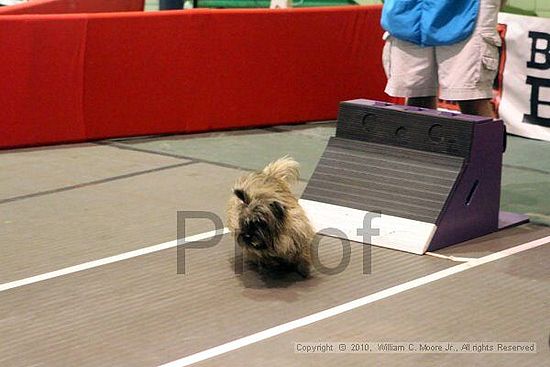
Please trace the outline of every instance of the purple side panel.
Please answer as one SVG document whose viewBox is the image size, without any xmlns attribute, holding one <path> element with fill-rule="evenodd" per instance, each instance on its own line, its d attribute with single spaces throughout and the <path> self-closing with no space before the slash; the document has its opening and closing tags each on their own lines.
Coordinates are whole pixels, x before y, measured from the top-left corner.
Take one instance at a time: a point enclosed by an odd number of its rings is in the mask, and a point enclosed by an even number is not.
<svg viewBox="0 0 550 367">
<path fill-rule="evenodd" d="M 464 165 L 460 175 L 437 222 L 438 227 L 429 247 L 430 252 L 444 247 L 494 232 L 498 230 L 502 158 L 504 138 L 504 127 L 501 120 L 486 122 L 474 122 L 474 127 L 470 158 Z"/>
</svg>

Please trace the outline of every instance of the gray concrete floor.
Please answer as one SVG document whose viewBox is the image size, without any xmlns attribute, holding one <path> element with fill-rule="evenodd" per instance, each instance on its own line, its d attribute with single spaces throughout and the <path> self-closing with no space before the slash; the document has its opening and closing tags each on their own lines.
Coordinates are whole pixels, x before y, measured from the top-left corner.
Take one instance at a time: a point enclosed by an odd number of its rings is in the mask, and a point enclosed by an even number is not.
<svg viewBox="0 0 550 367">
<path fill-rule="evenodd" d="M 371 270 L 367 275 L 362 270 L 363 245 L 351 244 L 351 264 L 338 275 L 317 274 L 305 281 L 292 274 L 269 277 L 246 268 L 243 274 L 234 274 L 233 240 L 226 234 L 218 245 L 207 249 L 188 250 L 186 274 L 176 274 L 177 256 L 173 248 L 15 288 L 0 292 L 0 366 L 156 366 L 288 322 L 459 264 L 448 259 L 414 255 L 381 248 L 370 248 Z M 301 194 L 330 136 L 334 134 L 334 122 L 239 131 L 189 135 L 110 140 L 93 143 L 0 151 L 0 285 L 169 241 L 176 238 L 176 211 L 181 210 L 210 211 L 225 220 L 225 206 L 233 181 L 242 173 L 261 168 L 269 161 L 289 153 L 302 163 L 302 178 L 294 192 Z M 550 269 L 547 265 L 549 244 L 481 266 L 204 361 L 201 365 L 224 366 L 242 365 L 329 366 L 335 365 L 426 366 L 482 365 L 487 366 L 541 366 L 549 359 Z M 442 249 L 439 254 L 477 258 L 550 235 L 550 205 L 547 193 L 550 179 L 550 144 L 512 137 L 505 158 L 502 197 L 503 209 L 531 213 L 532 223 Z M 303 355 L 292 352 L 295 341 L 532 341 L 538 344 L 537 354 L 445 355 L 426 354 L 328 355 Z M 324 238 L 319 255 L 326 267 L 339 263 L 342 249 L 336 240 Z M 198 220 L 188 223 L 187 236 L 212 230 L 210 222 Z"/>
</svg>

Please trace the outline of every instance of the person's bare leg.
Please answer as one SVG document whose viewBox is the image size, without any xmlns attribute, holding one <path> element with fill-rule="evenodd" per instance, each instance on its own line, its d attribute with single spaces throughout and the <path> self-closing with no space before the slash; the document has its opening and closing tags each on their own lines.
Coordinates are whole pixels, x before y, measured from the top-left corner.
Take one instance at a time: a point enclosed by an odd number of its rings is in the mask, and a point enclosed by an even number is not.
<svg viewBox="0 0 550 367">
<path fill-rule="evenodd" d="M 494 117 L 494 110 L 490 99 L 480 99 L 478 100 L 474 100 L 460 101 L 458 102 L 462 113 L 490 117 Z"/>
<path fill-rule="evenodd" d="M 412 106 L 425 108 L 436 109 L 437 107 L 437 98 L 434 96 L 428 96 L 426 97 L 413 97 L 407 98 L 406 103 L 408 106 Z"/>
</svg>

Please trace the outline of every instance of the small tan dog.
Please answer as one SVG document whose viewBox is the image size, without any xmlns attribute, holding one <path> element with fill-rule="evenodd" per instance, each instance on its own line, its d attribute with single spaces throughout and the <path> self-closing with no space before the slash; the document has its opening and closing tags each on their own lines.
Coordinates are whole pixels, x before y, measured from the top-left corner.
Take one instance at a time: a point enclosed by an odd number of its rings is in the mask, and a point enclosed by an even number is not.
<svg viewBox="0 0 550 367">
<path fill-rule="evenodd" d="M 232 232 L 237 243 L 242 247 L 245 258 L 260 267 L 289 267 L 295 270 L 304 277 L 309 277 L 311 264 L 310 247 L 315 235 L 314 230 L 295 196 L 291 192 L 290 185 L 299 179 L 299 164 L 293 159 L 289 157 L 284 157 L 269 164 L 261 171 L 242 176 L 236 182 L 233 189 L 234 195 L 230 198 L 228 206 L 228 227 Z"/>
</svg>

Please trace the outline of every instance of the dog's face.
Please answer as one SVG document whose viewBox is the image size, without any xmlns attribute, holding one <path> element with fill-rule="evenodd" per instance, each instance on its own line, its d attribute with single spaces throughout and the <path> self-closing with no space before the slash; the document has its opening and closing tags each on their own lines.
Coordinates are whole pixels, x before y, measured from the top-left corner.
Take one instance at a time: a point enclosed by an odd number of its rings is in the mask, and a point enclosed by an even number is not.
<svg viewBox="0 0 550 367">
<path fill-rule="evenodd" d="M 272 247 L 273 243 L 273 235 L 266 219 L 260 213 L 254 213 L 250 216 L 245 216 L 240 219 L 240 231 L 237 237 L 239 244 L 258 250 L 265 250 Z"/>
<path fill-rule="evenodd" d="M 285 209 L 278 201 L 260 200 L 250 201 L 245 194 L 236 190 L 235 195 L 241 200 L 242 204 L 240 207 L 238 219 L 239 225 L 237 233 L 237 242 L 241 245 L 259 251 L 270 249 L 274 247 L 280 232 L 284 224 L 285 214 Z"/>
</svg>

